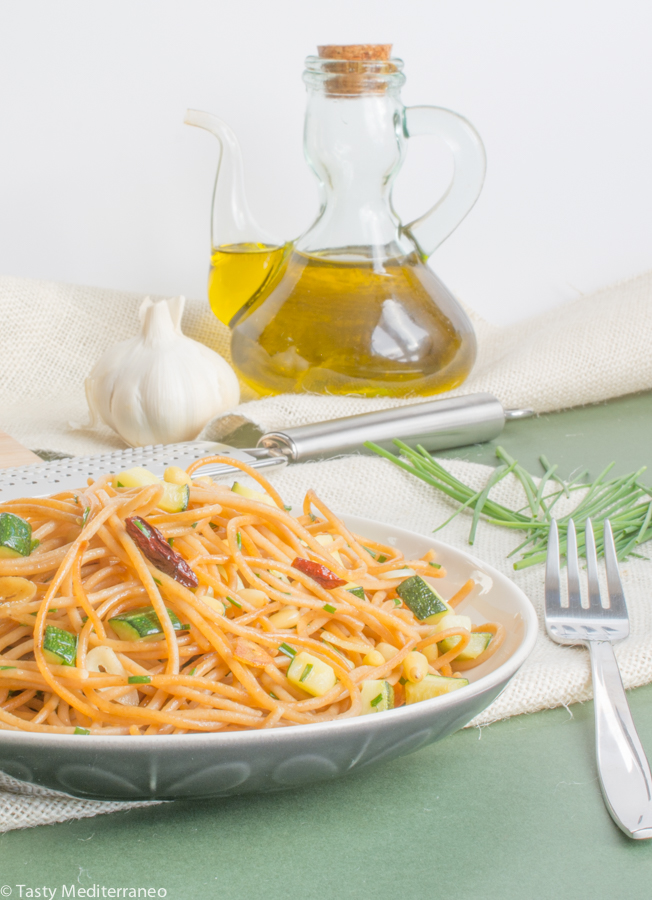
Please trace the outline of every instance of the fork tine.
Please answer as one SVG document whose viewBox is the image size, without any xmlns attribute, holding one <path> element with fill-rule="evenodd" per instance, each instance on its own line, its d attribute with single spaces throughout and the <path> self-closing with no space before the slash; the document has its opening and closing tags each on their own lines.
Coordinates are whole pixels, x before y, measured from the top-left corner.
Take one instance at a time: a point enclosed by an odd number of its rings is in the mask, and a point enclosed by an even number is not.
<svg viewBox="0 0 652 900">
<path fill-rule="evenodd" d="M 627 609 L 618 569 L 617 556 L 611 525 L 609 520 L 605 518 L 604 525 L 604 549 L 610 609 L 615 616 L 627 616 Z"/>
<path fill-rule="evenodd" d="M 577 612 L 581 610 L 580 580 L 576 532 L 574 521 L 570 519 L 568 524 L 567 539 L 567 550 L 566 554 L 567 560 L 568 602 L 568 608 Z"/>
<path fill-rule="evenodd" d="M 589 608 L 594 609 L 602 608 L 600 590 L 598 576 L 597 555 L 594 535 L 592 523 L 589 517 L 586 522 L 585 536 L 586 548 L 587 570 L 589 601 Z"/>
<path fill-rule="evenodd" d="M 546 615 L 553 615 L 557 614 L 561 606 L 560 581 L 559 539 L 557 521 L 553 518 L 550 525 L 546 563 L 545 584 L 545 599 Z"/>
</svg>

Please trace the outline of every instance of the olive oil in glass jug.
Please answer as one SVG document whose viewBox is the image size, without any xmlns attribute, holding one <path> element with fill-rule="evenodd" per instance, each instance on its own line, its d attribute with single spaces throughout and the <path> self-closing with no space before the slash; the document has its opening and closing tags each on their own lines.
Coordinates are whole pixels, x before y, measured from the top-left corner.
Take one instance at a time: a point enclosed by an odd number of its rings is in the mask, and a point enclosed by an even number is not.
<svg viewBox="0 0 652 900">
<path fill-rule="evenodd" d="M 219 138 L 222 149 L 213 203 L 213 250 L 209 280 L 209 299 L 215 315 L 232 328 L 232 359 L 239 376 L 261 395 L 295 392 L 389 396 L 428 395 L 452 389 L 464 381 L 472 367 L 477 349 L 472 326 L 458 302 L 425 262 L 474 205 L 484 180 L 485 154 L 479 136 L 464 118 L 438 107 L 404 107 L 399 96 L 404 80 L 402 61 L 390 57 L 390 45 L 319 47 L 319 57 L 308 57 L 304 77 L 308 92 L 304 152 L 321 185 L 321 207 L 316 220 L 299 238 L 288 243 L 263 232 L 250 216 L 244 195 L 241 154 L 233 132 L 216 117 L 190 110 L 185 121 L 208 129 Z M 391 187 L 404 159 L 408 137 L 424 134 L 435 135 L 445 140 L 454 155 L 455 175 L 444 197 L 420 218 L 404 226 L 391 205 Z"/>
</svg>

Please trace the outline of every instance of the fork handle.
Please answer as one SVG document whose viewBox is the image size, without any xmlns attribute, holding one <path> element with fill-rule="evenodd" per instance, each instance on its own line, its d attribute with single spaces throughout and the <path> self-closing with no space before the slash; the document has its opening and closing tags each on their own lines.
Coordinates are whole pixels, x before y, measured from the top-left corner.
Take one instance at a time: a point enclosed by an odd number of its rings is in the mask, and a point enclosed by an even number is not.
<svg viewBox="0 0 652 900">
<path fill-rule="evenodd" d="M 652 839 L 652 775 L 632 718 L 612 645 L 606 641 L 589 641 L 588 645 L 590 649 L 593 682 L 596 731 L 596 752 L 599 777 L 605 803 L 614 821 L 631 839 Z"/>
</svg>

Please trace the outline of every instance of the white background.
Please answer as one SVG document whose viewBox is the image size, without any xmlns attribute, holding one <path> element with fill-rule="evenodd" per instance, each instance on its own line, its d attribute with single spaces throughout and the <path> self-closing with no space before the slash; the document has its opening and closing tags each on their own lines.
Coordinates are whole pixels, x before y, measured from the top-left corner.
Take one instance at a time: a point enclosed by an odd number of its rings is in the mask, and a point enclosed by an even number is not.
<svg viewBox="0 0 652 900">
<path fill-rule="evenodd" d="M 444 105 L 471 119 L 488 148 L 488 173 L 483 195 L 469 216 L 430 261 L 438 273 L 463 300 L 490 321 L 506 324 L 652 267 L 652 4 L 634 0 L 403 0 L 327 0 L 110 0 L 0 0 L 0 269 L 2 273 L 171 295 L 204 296 L 209 252 L 209 211 L 218 145 L 210 135 L 182 124 L 187 106 L 212 111 L 231 124 L 243 144 L 250 204 L 261 224 L 286 238 L 297 235 L 314 218 L 317 196 L 314 179 L 302 157 L 303 59 L 320 43 L 391 42 L 406 65 L 405 103 Z M 405 221 L 420 213 L 446 179 L 448 161 L 435 143 L 416 138 L 394 193 Z"/>
</svg>

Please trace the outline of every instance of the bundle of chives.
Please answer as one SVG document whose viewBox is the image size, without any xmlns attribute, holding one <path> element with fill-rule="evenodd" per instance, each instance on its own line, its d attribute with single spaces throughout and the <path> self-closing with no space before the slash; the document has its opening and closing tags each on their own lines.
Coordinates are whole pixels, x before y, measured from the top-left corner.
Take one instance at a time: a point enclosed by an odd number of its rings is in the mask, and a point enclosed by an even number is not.
<svg viewBox="0 0 652 900">
<path fill-rule="evenodd" d="M 598 554 L 604 555 L 603 524 L 605 518 L 610 518 L 619 561 L 631 556 L 640 557 L 635 548 L 652 538 L 652 491 L 638 480 L 647 467 L 620 478 L 607 478 L 615 463 L 610 464 L 593 482 L 584 481 L 587 469 L 567 484 L 556 473 L 558 465 L 551 465 L 544 456 L 540 457 L 544 473 L 538 485 L 529 473 L 501 447 L 496 447 L 496 455 L 501 461 L 482 490 L 475 491 L 448 472 L 420 445 L 415 450 L 396 439 L 399 457 L 370 442 L 365 446 L 404 470 L 445 493 L 460 505 L 453 515 L 434 530 L 438 531 L 465 509 L 474 510 L 468 543 L 473 544 L 480 519 L 501 526 L 526 532 L 527 537 L 509 556 L 521 551 L 521 558 L 513 564 L 515 569 L 522 569 L 545 561 L 549 531 L 555 505 L 562 496 L 570 498 L 572 493 L 582 491 L 586 492 L 569 515 L 558 518 L 561 553 L 565 555 L 569 519 L 573 517 L 578 531 L 578 552 L 585 556 L 584 525 L 589 517 L 593 523 Z M 528 504 L 520 510 L 512 510 L 490 499 L 490 489 L 512 472 L 522 484 Z M 555 481 L 560 488 L 544 495 L 545 489 L 550 481 Z"/>
</svg>

